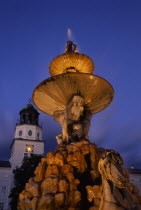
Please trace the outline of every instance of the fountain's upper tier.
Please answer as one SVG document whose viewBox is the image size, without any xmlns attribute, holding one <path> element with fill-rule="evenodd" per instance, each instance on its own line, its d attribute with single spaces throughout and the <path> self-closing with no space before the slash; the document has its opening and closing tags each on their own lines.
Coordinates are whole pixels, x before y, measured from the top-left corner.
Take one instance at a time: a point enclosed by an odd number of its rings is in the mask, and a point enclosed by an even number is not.
<svg viewBox="0 0 141 210">
<path fill-rule="evenodd" d="M 50 72 L 52 76 L 39 84 L 35 89 L 33 93 L 33 100 L 35 105 L 42 111 L 48 114 L 53 116 L 56 111 L 62 111 L 66 109 L 68 103 L 75 95 L 83 97 L 85 110 L 89 111 L 92 114 L 99 112 L 107 107 L 111 102 L 114 95 L 114 91 L 111 85 L 106 80 L 91 73 L 94 71 L 94 64 L 92 60 L 87 56 L 83 54 L 77 53 L 76 50 L 77 46 L 72 42 L 68 40 L 66 48 L 66 53 L 58 56 L 50 63 Z"/>
<path fill-rule="evenodd" d="M 75 52 L 77 47 L 73 42 L 69 41 L 68 40 L 66 47 L 66 53 L 63 54 L 58 56 L 52 60 L 49 67 L 50 73 L 52 76 L 64 73 L 71 72 L 76 72 L 87 73 L 92 74 L 92 73 L 94 70 L 94 64 L 91 58 L 83 54 Z"/>
</svg>

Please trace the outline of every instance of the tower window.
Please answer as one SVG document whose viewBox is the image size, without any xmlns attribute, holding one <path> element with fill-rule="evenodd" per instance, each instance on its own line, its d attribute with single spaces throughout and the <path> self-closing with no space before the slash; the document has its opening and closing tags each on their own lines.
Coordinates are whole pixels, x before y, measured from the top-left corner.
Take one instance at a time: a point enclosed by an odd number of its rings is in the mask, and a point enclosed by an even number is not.
<svg viewBox="0 0 141 210">
<path fill-rule="evenodd" d="M 32 153 L 34 150 L 34 145 L 26 145 L 26 149 L 25 152 Z"/>
<path fill-rule="evenodd" d="M 28 132 L 29 137 L 30 136 L 32 136 L 32 131 L 30 129 Z"/>
<path fill-rule="evenodd" d="M 26 122 L 26 114 L 23 114 L 22 119 L 22 123 L 25 124 Z"/>
<path fill-rule="evenodd" d="M 32 124 L 32 114 L 29 114 L 29 117 L 28 124 Z"/>
<path fill-rule="evenodd" d="M 19 136 L 22 136 L 22 131 L 20 130 L 19 132 Z"/>
</svg>

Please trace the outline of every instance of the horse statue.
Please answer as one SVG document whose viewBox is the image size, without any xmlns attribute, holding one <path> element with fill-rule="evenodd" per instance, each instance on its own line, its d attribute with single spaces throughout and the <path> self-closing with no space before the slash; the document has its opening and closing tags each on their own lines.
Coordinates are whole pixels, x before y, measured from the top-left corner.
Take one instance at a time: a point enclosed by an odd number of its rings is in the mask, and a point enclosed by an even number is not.
<svg viewBox="0 0 141 210">
<path fill-rule="evenodd" d="M 98 165 L 98 169 L 101 175 L 102 179 L 102 185 L 103 189 L 102 196 L 99 208 L 101 210 L 141 210 L 141 206 L 137 200 L 135 200 L 129 188 L 130 184 L 129 182 L 129 178 L 128 174 L 123 167 L 123 162 L 122 158 L 119 153 L 116 152 L 112 150 L 105 150 L 105 153 L 104 153 L 99 161 Z"/>
</svg>

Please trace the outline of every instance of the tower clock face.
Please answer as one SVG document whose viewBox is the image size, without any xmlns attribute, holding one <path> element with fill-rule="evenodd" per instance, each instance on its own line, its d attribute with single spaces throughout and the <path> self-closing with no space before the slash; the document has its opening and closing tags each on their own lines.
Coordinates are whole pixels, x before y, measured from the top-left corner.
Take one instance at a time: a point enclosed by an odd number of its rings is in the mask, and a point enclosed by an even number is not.
<svg viewBox="0 0 141 210">
<path fill-rule="evenodd" d="M 30 153 L 34 152 L 34 145 L 28 145 L 27 143 L 26 147 L 25 152 L 29 152 Z"/>
</svg>

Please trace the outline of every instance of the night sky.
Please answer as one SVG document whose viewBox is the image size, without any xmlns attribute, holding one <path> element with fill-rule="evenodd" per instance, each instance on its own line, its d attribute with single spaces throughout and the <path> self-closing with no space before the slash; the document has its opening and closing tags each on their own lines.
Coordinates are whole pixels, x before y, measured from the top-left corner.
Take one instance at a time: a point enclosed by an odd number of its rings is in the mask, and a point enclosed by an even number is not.
<svg viewBox="0 0 141 210">
<path fill-rule="evenodd" d="M 0 160 L 8 160 L 10 153 L 10 147 L 14 134 L 15 125 L 19 117 L 19 111 L 28 104 L 34 89 L 39 83 L 50 76 L 48 70 L 49 64 L 52 59 L 58 55 L 64 52 L 65 46 L 67 39 L 67 30 L 69 27 L 72 31 L 71 38 L 78 46 L 78 51 L 91 57 L 95 63 L 95 74 L 104 78 L 111 83 L 115 91 L 114 99 L 110 106 L 101 112 L 93 116 L 89 133 L 90 141 L 95 143 L 100 147 L 111 148 L 119 152 L 123 156 L 126 166 L 131 166 L 133 163 L 136 167 L 141 168 L 141 1 L 139 0 L 78 0 L 65 1 L 51 0 L 1 0 L 0 3 Z M 45 152 L 56 149 L 56 144 L 55 136 L 61 131 L 60 125 L 52 119 L 53 118 L 40 112 L 40 123 L 43 127 L 43 138 L 46 142 L 45 147 Z"/>
</svg>

